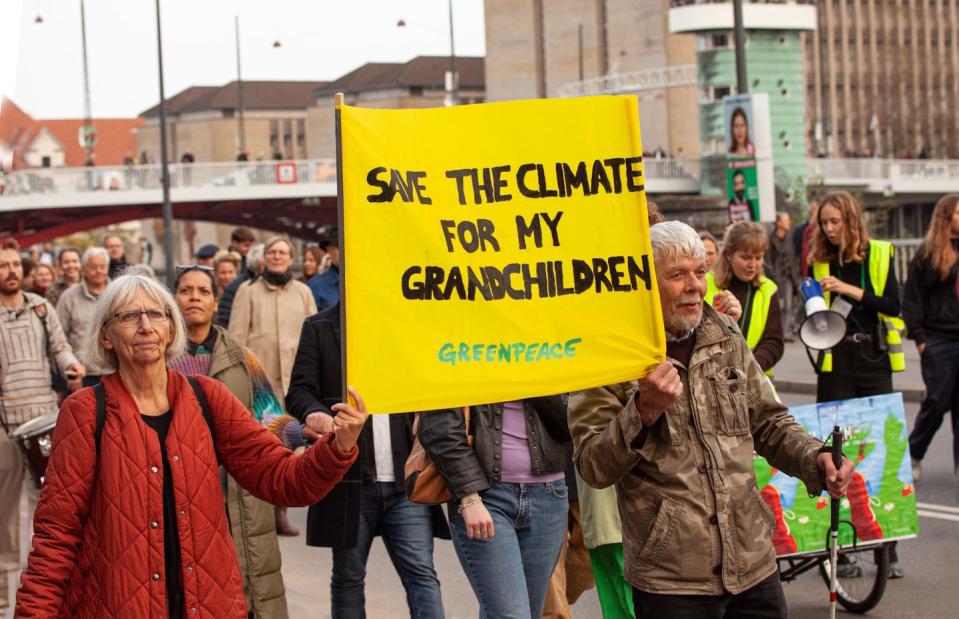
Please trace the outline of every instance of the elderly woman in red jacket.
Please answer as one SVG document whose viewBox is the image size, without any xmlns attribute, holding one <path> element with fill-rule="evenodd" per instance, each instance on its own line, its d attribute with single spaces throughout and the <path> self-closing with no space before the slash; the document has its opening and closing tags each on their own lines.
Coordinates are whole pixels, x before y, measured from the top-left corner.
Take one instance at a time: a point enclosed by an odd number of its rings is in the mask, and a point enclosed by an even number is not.
<svg viewBox="0 0 959 619">
<path fill-rule="evenodd" d="M 130 275 L 114 280 L 99 298 L 87 346 L 87 359 L 105 370 L 100 395 L 89 388 L 77 392 L 63 403 L 53 439 L 53 447 L 35 517 L 33 546 L 17 597 L 16 617 L 168 617 L 247 618 L 242 581 L 225 513 L 218 464 L 245 488 L 268 503 L 295 506 L 318 502 L 341 478 L 357 456 L 356 441 L 368 413 L 355 391 L 356 407 L 340 403 L 335 428 L 299 457 L 256 421 L 220 382 L 199 376 L 193 386 L 184 375 L 167 369 L 167 361 L 183 352 L 185 339 L 182 315 L 169 292 L 149 278 Z M 105 402 L 102 426 L 98 433 L 98 396 Z"/>
</svg>

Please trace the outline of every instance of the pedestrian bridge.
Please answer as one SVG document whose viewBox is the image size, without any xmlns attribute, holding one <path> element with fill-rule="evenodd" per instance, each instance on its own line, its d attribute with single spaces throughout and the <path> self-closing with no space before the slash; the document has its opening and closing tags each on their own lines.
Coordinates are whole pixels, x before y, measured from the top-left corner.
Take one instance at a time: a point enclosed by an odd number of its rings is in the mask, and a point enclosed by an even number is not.
<svg viewBox="0 0 959 619">
<path fill-rule="evenodd" d="M 300 237 L 311 236 L 316 227 L 336 223 L 336 167 L 333 159 L 177 164 L 169 166 L 174 217 L 270 229 Z M 13 236 L 27 245 L 84 230 L 131 220 L 161 216 L 162 191 L 160 165 L 25 169 L 0 176 L 0 237 Z M 930 198 L 959 189 L 959 160 L 808 159 L 806 181 L 813 185 L 847 189 L 873 195 L 915 195 Z M 651 159 L 644 162 L 647 191 L 651 194 L 697 194 L 700 189 L 700 169 L 712 169 L 721 159 L 686 161 L 675 159 Z"/>
</svg>

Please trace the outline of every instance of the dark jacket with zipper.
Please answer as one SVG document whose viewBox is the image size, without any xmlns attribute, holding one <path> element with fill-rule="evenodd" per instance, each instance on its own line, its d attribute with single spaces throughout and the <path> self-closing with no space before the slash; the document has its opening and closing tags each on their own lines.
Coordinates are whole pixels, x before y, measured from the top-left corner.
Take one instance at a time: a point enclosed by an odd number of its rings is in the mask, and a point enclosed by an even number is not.
<svg viewBox="0 0 959 619">
<path fill-rule="evenodd" d="M 420 414 L 419 438 L 431 461 L 443 477 L 455 498 L 459 499 L 474 492 L 483 492 L 502 479 L 502 450 L 503 404 L 497 403 L 471 407 L 470 424 L 474 442 L 471 448 L 467 441 L 467 433 L 461 409 L 450 409 Z M 565 471 L 568 455 L 568 445 L 571 439 L 566 420 L 566 408 L 561 395 L 524 399 L 524 410 L 533 474 L 540 475 Z"/>
<path fill-rule="evenodd" d="M 342 400 L 339 303 L 308 318 L 303 325 L 288 392 L 285 399 L 288 413 L 304 422 L 309 413 L 320 411 L 336 416 L 331 407 Z M 358 443 L 359 457 L 343 478 L 323 500 L 308 509 L 306 545 L 324 547 L 349 548 L 356 546 L 360 513 L 360 497 L 363 483 L 375 483 L 375 469 L 372 419 L 363 426 Z M 412 413 L 390 415 L 390 434 L 396 490 L 405 493 L 403 470 L 413 442 L 412 424 L 414 417 Z M 434 535 L 448 540 L 450 535 L 442 510 L 434 505 L 431 509 Z"/>
<path fill-rule="evenodd" d="M 959 263 L 953 266 L 947 279 L 942 281 L 939 272 L 932 263 L 928 253 L 922 248 L 910 262 L 903 301 L 903 315 L 907 328 L 907 336 L 918 344 L 924 343 L 927 335 L 943 337 L 952 339 L 959 338 L 959 298 L 957 298 L 957 275 L 959 275 Z M 959 239 L 955 239 L 952 245 L 959 250 Z"/>
</svg>

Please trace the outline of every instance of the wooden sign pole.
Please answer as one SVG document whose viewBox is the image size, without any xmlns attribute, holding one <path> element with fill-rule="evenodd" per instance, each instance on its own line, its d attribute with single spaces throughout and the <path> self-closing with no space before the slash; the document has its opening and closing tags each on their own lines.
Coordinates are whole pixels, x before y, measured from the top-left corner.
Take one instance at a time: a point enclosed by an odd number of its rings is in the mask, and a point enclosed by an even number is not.
<svg viewBox="0 0 959 619">
<path fill-rule="evenodd" d="M 347 372 L 347 325 L 345 309 L 345 298 L 346 248 L 344 242 L 343 170 L 342 140 L 341 125 L 341 109 L 345 101 L 343 93 L 336 93 L 334 97 L 335 138 L 336 144 L 337 208 L 338 239 L 340 256 L 339 261 L 339 308 L 340 330 L 341 378 L 342 401 L 353 404 L 348 391 Z"/>
</svg>

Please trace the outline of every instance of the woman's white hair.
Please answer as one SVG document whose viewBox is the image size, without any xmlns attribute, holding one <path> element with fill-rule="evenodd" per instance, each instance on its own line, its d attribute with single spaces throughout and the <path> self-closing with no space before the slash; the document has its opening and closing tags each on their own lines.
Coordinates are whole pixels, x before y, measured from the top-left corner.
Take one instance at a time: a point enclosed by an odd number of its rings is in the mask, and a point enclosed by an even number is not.
<svg viewBox="0 0 959 619">
<path fill-rule="evenodd" d="M 84 251 L 81 257 L 81 266 L 86 267 L 92 257 L 99 256 L 105 257 L 109 262 L 109 254 L 105 248 L 101 247 L 90 247 Z"/>
<path fill-rule="evenodd" d="M 146 276 L 129 274 L 118 277 L 110 283 L 99 297 L 83 348 L 83 358 L 86 364 L 103 374 L 118 371 L 118 359 L 115 352 L 104 347 L 101 341 L 101 334 L 107 323 L 121 308 L 131 303 L 139 291 L 144 291 L 154 300 L 170 312 L 171 341 L 164 354 L 167 361 L 183 353 L 185 349 L 186 337 L 185 323 L 177 304 L 167 289 L 154 280 Z"/>
<path fill-rule="evenodd" d="M 706 260 L 706 250 L 698 233 L 691 227 L 683 222 L 675 221 L 666 221 L 654 225 L 650 229 L 650 236 L 653 253 L 654 263 L 659 263 L 664 259 L 674 260 L 685 257 L 701 260 Z"/>
<path fill-rule="evenodd" d="M 264 261 L 265 257 L 265 245 L 261 243 L 252 246 L 248 252 L 246 258 L 247 269 L 256 271 Z"/>
</svg>

